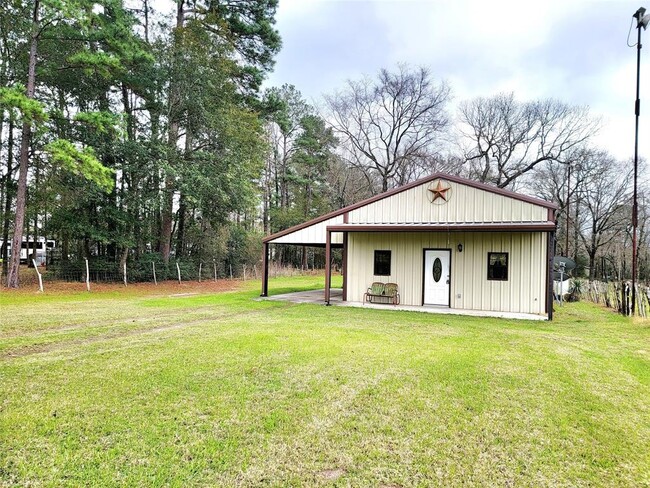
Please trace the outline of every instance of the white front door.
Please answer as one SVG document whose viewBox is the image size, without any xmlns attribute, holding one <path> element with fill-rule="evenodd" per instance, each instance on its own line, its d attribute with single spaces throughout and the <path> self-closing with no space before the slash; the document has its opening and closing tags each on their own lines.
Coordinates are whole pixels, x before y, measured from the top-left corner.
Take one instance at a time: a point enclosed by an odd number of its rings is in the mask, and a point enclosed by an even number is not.
<svg viewBox="0 0 650 488">
<path fill-rule="evenodd" d="M 424 250 L 424 292 L 423 303 L 426 305 L 434 305 L 449 306 L 450 288 L 450 266 L 451 250 Z"/>
</svg>

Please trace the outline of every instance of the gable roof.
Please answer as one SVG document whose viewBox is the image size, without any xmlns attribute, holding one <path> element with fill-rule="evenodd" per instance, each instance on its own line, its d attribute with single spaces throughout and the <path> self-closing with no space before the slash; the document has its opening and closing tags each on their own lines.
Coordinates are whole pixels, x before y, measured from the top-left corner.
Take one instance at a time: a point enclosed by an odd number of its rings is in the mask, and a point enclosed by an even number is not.
<svg viewBox="0 0 650 488">
<path fill-rule="evenodd" d="M 267 243 L 284 236 L 322 222 L 335 219 L 336 217 L 343 216 L 351 211 L 368 205 L 438 179 L 442 179 L 468 186 L 474 188 L 542 207 L 552 210 L 556 210 L 559 208 L 557 204 L 493 186 L 464 178 L 440 172 L 436 172 L 428 176 L 369 198 L 348 206 L 278 232 L 264 238 L 263 242 Z"/>
</svg>

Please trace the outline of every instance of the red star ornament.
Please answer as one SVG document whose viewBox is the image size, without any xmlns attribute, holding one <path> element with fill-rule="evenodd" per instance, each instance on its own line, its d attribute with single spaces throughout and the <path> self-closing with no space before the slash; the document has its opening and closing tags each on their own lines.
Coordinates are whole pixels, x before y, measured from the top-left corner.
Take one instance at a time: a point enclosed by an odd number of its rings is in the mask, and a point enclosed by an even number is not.
<svg viewBox="0 0 650 488">
<path fill-rule="evenodd" d="M 451 187 L 443 188 L 441 180 L 438 180 L 437 185 L 435 188 L 430 188 L 429 191 L 432 192 L 433 196 L 432 203 L 436 201 L 437 199 L 441 199 L 446 202 L 448 201 L 447 198 L 446 192 L 450 190 Z"/>
</svg>

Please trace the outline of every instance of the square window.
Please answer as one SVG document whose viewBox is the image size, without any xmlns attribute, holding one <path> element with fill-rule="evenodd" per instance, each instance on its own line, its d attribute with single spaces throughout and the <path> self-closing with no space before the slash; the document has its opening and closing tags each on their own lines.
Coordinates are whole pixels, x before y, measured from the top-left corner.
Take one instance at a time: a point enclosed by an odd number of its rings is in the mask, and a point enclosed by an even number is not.
<svg viewBox="0 0 650 488">
<path fill-rule="evenodd" d="M 487 279 L 495 281 L 508 281 L 508 253 L 498 252 L 488 252 L 488 268 Z"/>
<path fill-rule="evenodd" d="M 374 276 L 389 276 L 391 273 L 391 250 L 374 250 Z"/>
</svg>

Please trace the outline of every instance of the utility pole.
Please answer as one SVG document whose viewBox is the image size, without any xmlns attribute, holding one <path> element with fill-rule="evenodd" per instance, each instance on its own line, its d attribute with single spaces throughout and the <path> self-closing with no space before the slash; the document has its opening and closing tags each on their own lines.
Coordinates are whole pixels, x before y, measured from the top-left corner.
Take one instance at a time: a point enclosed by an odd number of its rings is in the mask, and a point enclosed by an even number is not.
<svg viewBox="0 0 650 488">
<path fill-rule="evenodd" d="M 640 107 L 640 57 L 642 45 L 641 42 L 641 26 L 645 30 L 650 20 L 650 15 L 645 15 L 646 9 L 641 6 L 633 16 L 637 21 L 637 29 L 638 33 L 637 44 L 637 68 L 636 89 L 635 112 L 635 138 L 634 161 L 633 192 L 632 219 L 632 291 L 632 300 L 631 298 L 632 314 L 634 315 L 636 308 L 636 285 L 637 263 L 637 236 L 638 216 L 637 193 L 638 155 L 638 142 Z"/>
<path fill-rule="evenodd" d="M 570 190 L 571 168 L 571 162 L 568 165 L 567 189 L 566 210 L 566 228 L 565 251 L 565 256 L 569 258 L 569 239 L 570 217 Z"/>
</svg>

